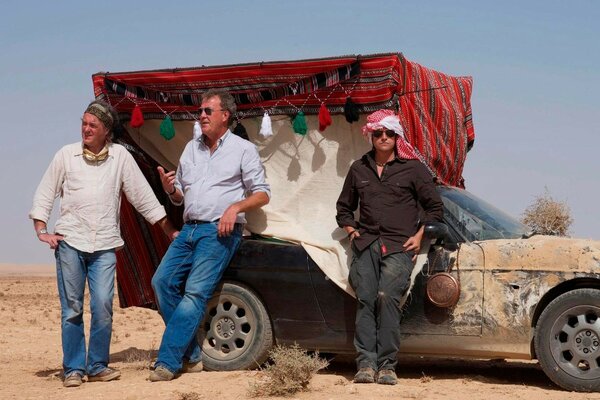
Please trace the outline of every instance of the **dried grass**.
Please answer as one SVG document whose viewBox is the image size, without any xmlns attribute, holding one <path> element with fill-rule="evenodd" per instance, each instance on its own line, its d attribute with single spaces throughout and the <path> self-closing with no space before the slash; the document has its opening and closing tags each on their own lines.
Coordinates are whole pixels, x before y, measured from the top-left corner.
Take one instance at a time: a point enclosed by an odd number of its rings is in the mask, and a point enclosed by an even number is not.
<svg viewBox="0 0 600 400">
<path fill-rule="evenodd" d="M 567 236 L 569 228 L 573 221 L 570 209 L 566 203 L 554 200 L 546 187 L 544 194 L 536 197 L 531 205 L 527 207 L 522 216 L 522 222 L 538 234 L 560 236 Z"/>
<path fill-rule="evenodd" d="M 320 370 L 328 366 L 328 361 L 319 357 L 319 353 L 309 354 L 296 344 L 290 347 L 282 346 L 277 346 L 270 351 L 269 356 L 272 362 L 262 369 L 258 380 L 250 384 L 250 388 L 248 394 L 252 397 L 275 396 L 288 396 L 301 391 L 308 391 L 308 386 L 313 376 Z"/>
<path fill-rule="evenodd" d="M 193 392 L 180 392 L 176 391 L 175 393 L 176 397 L 177 400 L 199 400 L 204 399 L 202 398 L 204 397 L 197 393 Z"/>
</svg>

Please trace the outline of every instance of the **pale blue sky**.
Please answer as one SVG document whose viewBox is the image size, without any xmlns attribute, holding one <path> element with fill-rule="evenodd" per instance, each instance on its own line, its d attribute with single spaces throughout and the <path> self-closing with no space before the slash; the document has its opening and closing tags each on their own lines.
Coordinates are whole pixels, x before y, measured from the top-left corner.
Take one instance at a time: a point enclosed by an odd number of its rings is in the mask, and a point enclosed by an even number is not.
<svg viewBox="0 0 600 400">
<path fill-rule="evenodd" d="M 555 199 L 569 203 L 575 221 L 570 232 L 575 236 L 600 239 L 599 177 L 600 167 L 600 100 L 600 2 L 592 1 L 429 1 L 231 1 L 219 2 L 179 1 L 108 1 L 85 4 L 80 1 L 4 1 L 0 18 L 0 131 L 3 139 L 0 148 L 0 215 L 3 227 L 0 237 L 0 263 L 53 263 L 52 252 L 36 238 L 27 215 L 36 186 L 54 153 L 63 145 L 79 140 L 80 115 L 93 96 L 91 77 L 94 72 L 181 67 L 401 51 L 408 59 L 453 75 L 473 75 L 474 83 L 472 102 L 476 136 L 475 145 L 467 159 L 464 175 L 468 189 L 517 217 L 546 186 Z"/>
</svg>

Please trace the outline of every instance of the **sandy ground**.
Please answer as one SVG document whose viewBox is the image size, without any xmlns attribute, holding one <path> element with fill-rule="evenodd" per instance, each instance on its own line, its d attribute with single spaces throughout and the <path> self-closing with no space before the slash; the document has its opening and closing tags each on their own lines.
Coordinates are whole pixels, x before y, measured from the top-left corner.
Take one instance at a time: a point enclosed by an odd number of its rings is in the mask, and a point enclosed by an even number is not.
<svg viewBox="0 0 600 400">
<path fill-rule="evenodd" d="M 247 399 L 249 385 L 256 381 L 260 373 L 255 371 L 209 372 L 183 375 L 171 382 L 151 383 L 146 380 L 149 373 L 148 367 L 157 350 L 163 328 L 162 321 L 155 311 L 137 308 L 121 309 L 115 306 L 114 331 L 111 349 L 111 365 L 123 371 L 121 380 L 105 383 L 85 383 L 79 388 L 63 388 L 61 380 L 60 315 L 53 266 L 0 265 L 0 349 L 0 399 L 119 399 L 130 400 L 151 398 L 155 400 L 165 399 L 182 400 L 211 399 Z M 399 384 L 392 387 L 377 385 L 357 385 L 352 383 L 353 365 L 347 362 L 335 362 L 314 378 L 309 391 L 291 397 L 295 399 L 467 399 L 600 399 L 600 394 L 565 392 L 553 385 L 534 362 L 503 362 L 411 359 L 403 361 L 398 369 Z M 89 317 L 86 310 L 86 322 L 89 326 Z"/>
</svg>

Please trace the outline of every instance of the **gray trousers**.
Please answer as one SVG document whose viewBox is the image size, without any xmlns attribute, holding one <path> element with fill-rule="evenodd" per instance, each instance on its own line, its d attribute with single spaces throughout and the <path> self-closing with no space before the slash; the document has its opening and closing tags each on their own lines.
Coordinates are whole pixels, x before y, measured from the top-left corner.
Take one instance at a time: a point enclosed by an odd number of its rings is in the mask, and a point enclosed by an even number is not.
<svg viewBox="0 0 600 400">
<path fill-rule="evenodd" d="M 357 305 L 354 345 L 358 354 L 357 361 L 357 368 L 370 367 L 376 370 L 395 369 L 400 342 L 400 331 L 399 327 L 402 314 L 399 304 L 401 298 L 408 288 L 413 264 L 410 255 L 405 253 L 394 253 L 381 257 L 381 241 L 377 240 L 361 253 L 353 248 L 354 252 L 349 274 L 349 281 L 356 294 L 358 304 Z"/>
</svg>

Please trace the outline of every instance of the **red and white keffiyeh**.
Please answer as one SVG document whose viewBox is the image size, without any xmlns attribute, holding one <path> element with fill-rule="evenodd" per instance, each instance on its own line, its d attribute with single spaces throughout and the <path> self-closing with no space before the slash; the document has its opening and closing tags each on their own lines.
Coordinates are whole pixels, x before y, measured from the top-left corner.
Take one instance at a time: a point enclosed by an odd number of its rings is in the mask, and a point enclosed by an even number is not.
<svg viewBox="0 0 600 400">
<path fill-rule="evenodd" d="M 398 157 L 405 159 L 420 159 L 412 146 L 406 139 L 403 128 L 400 124 L 399 117 L 391 110 L 383 109 L 375 112 L 367 116 L 367 123 L 363 126 L 362 131 L 363 136 L 372 144 L 372 132 L 378 130 L 391 130 L 395 132 L 397 136 L 396 142 L 396 146 Z"/>
</svg>

